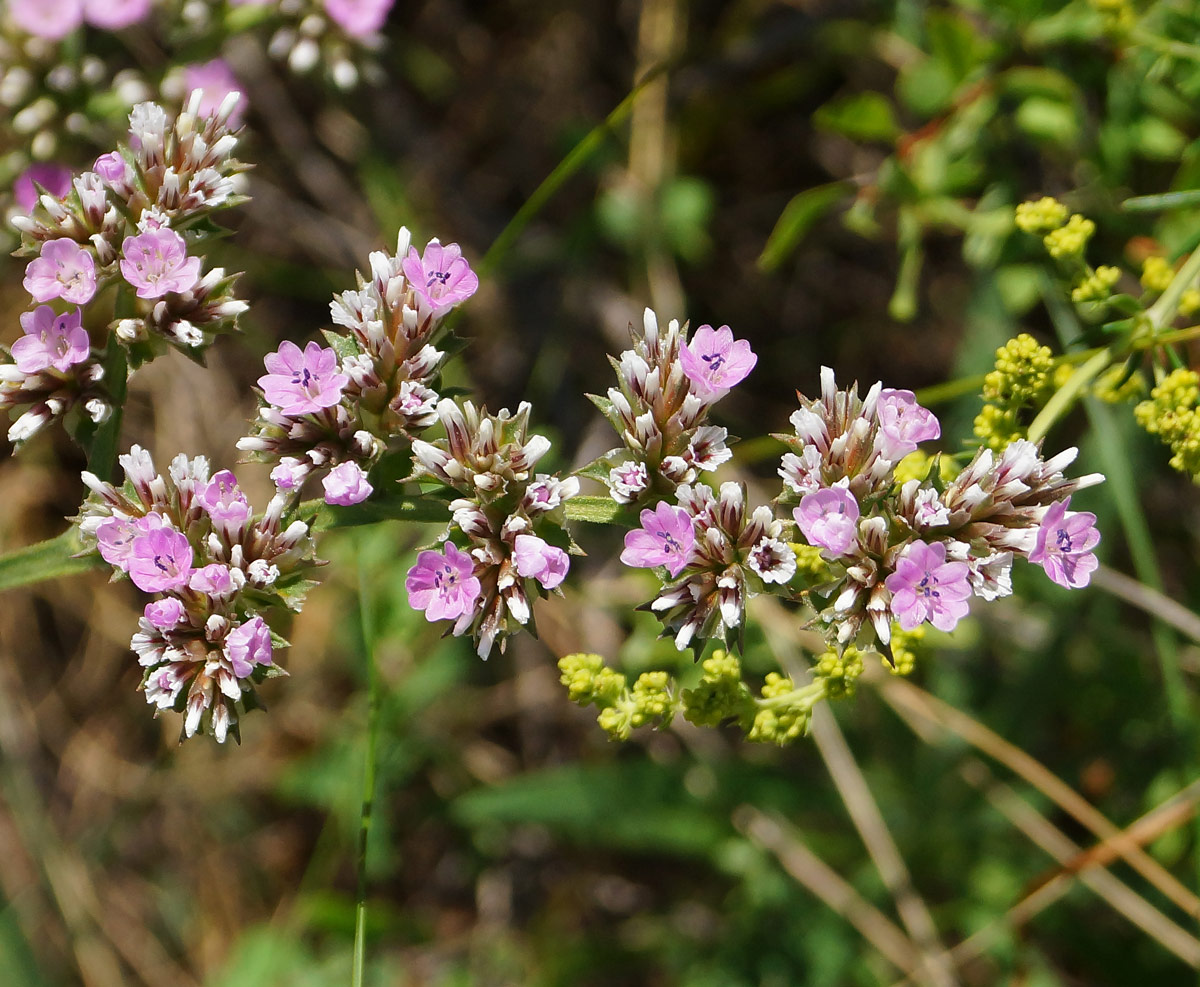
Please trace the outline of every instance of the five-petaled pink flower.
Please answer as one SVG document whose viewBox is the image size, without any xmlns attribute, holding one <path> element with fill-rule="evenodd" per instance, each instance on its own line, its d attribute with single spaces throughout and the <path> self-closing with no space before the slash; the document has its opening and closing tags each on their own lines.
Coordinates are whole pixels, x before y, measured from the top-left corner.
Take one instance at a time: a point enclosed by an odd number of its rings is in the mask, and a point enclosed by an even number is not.
<svg viewBox="0 0 1200 987">
<path fill-rule="evenodd" d="M 1037 531 L 1036 546 L 1029 556 L 1030 561 L 1040 565 L 1054 582 L 1066 588 L 1080 588 L 1088 585 L 1092 572 L 1098 568 L 1098 560 L 1091 550 L 1100 542 L 1100 534 L 1095 528 L 1096 516 L 1089 512 L 1068 512 L 1070 499 L 1049 506 Z"/>
<path fill-rule="evenodd" d="M 838 485 L 806 494 L 793 514 L 806 540 L 812 545 L 827 549 L 836 557 L 845 554 L 857 540 L 857 525 L 860 515 L 860 508 L 855 498 L 845 486 Z"/>
<path fill-rule="evenodd" d="M 402 265 L 404 275 L 418 297 L 436 314 L 447 310 L 472 296 L 478 288 L 479 279 L 462 256 L 460 246 L 456 242 L 443 246 L 436 238 L 428 243 L 423 256 L 417 254 L 416 247 L 411 247 Z"/>
<path fill-rule="evenodd" d="M 229 470 L 220 470 L 198 494 L 197 500 L 213 520 L 228 527 L 236 528 L 248 518 L 251 512 L 247 498 L 240 488 L 234 474 Z"/>
<path fill-rule="evenodd" d="M 481 583 L 474 573 L 474 561 L 468 553 L 461 551 L 451 543 L 446 543 L 444 553 L 426 550 L 419 554 L 417 563 L 408 571 L 405 582 L 410 604 L 414 609 L 423 610 L 429 621 L 458 618 L 470 612 L 481 593 Z"/>
<path fill-rule="evenodd" d="M 347 461 L 336 466 L 322 480 L 324 499 L 327 504 L 341 506 L 350 506 L 366 500 L 373 491 L 373 487 L 368 481 L 365 473 L 355 462 Z"/>
<path fill-rule="evenodd" d="M 60 198 L 68 194 L 72 187 L 72 173 L 70 169 L 62 165 L 54 163 L 39 163 L 32 165 L 15 180 L 13 187 L 13 195 L 18 207 L 27 212 L 31 211 L 37 203 L 40 195 L 39 187 L 51 195 Z"/>
<path fill-rule="evenodd" d="M 362 37 L 377 31 L 382 27 L 395 0 L 323 0 L 327 14 L 351 37 Z"/>
<path fill-rule="evenodd" d="M 191 289 L 199 279 L 201 261 L 199 257 L 187 257 L 186 244 L 181 234 L 167 228 L 149 229 L 138 235 L 125 238 L 122 245 L 121 271 L 126 280 L 137 289 L 137 295 L 142 298 L 161 298 L 169 292 L 181 293 Z"/>
<path fill-rule="evenodd" d="M 83 0 L 8 0 L 9 13 L 18 27 L 33 36 L 51 40 L 61 39 L 81 25 L 83 20 Z"/>
<path fill-rule="evenodd" d="M 73 239 L 63 237 L 43 242 L 39 256 L 28 264 L 23 283 L 26 290 L 39 302 L 46 302 L 59 297 L 72 304 L 79 305 L 85 304 L 92 299 L 96 291 L 95 265 L 91 253 L 77 244 Z"/>
<path fill-rule="evenodd" d="M 885 586 L 892 594 L 891 609 L 903 630 L 913 630 L 926 619 L 938 630 L 950 631 L 969 610 L 967 601 L 971 594 L 968 564 L 961 562 L 946 562 L 946 545 L 940 542 L 930 544 L 914 540 L 897 563 L 895 571 L 886 578 Z"/>
<path fill-rule="evenodd" d="M 626 533 L 620 559 L 625 564 L 634 567 L 652 568 L 661 565 L 666 566 L 671 576 L 675 577 L 687 565 L 695 539 L 692 518 L 686 509 L 661 502 L 653 510 L 645 509 L 640 513 L 641 528 Z"/>
<path fill-rule="evenodd" d="M 880 425 L 878 444 L 881 455 L 886 459 L 897 461 L 917 449 L 918 443 L 940 437 L 940 424 L 934 414 L 918 404 L 912 391 L 888 388 L 881 390 L 878 401 L 878 418 Z"/>
<path fill-rule="evenodd" d="M 728 325 L 714 331 L 711 325 L 702 325 L 680 352 L 680 363 L 695 393 L 704 400 L 716 400 L 723 396 L 750 373 L 758 361 L 747 340 L 735 340 Z"/>
<path fill-rule="evenodd" d="M 249 676 L 255 664 L 272 665 L 273 650 L 269 627 L 261 617 L 257 615 L 230 631 L 225 640 L 225 652 L 230 661 L 235 676 L 242 678 Z"/>
<path fill-rule="evenodd" d="M 286 415 L 296 415 L 312 413 L 337 404 L 349 379 L 347 375 L 338 372 L 338 358 L 333 348 L 322 348 L 314 341 L 309 341 L 302 352 L 294 342 L 284 341 L 276 352 L 265 355 L 264 364 L 269 373 L 257 379 L 268 403 L 277 407 Z"/>
<path fill-rule="evenodd" d="M 21 314 L 20 323 L 25 334 L 12 344 L 11 352 L 19 370 L 27 375 L 51 368 L 65 373 L 71 366 L 85 361 L 91 352 L 88 333 L 82 327 L 79 309 L 59 315 L 49 305 L 40 305 L 34 311 Z"/>
<path fill-rule="evenodd" d="M 516 537 L 514 544 L 514 558 L 517 570 L 521 576 L 536 578 L 545 589 L 553 589 L 561 583 L 567 574 L 569 566 L 569 555 L 562 549 L 550 545 L 538 536 L 526 534 L 521 534 Z"/>
<path fill-rule="evenodd" d="M 133 539 L 128 560 L 128 571 L 130 578 L 137 587 L 145 592 L 159 592 L 179 589 L 187 585 L 192 572 L 193 550 L 186 536 L 170 527 L 162 526 L 138 535 Z"/>
</svg>

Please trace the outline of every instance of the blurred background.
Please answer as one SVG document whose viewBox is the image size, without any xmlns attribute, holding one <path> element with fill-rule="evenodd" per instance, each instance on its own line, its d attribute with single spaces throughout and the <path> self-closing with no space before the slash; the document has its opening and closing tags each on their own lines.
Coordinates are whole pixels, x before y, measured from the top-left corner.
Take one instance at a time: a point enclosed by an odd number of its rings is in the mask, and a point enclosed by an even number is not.
<svg viewBox="0 0 1200 987">
<path fill-rule="evenodd" d="M 637 605 L 655 592 L 652 576 L 619 568 L 620 531 L 576 525 L 584 549 L 565 597 L 538 604 L 539 641 L 523 636 L 486 664 L 407 607 L 402 575 L 437 529 L 390 523 L 327 536 L 325 580 L 293 627 L 286 677 L 261 690 L 270 712 L 244 721 L 241 746 L 178 742 L 179 717 L 150 718 L 128 642 L 142 604 L 136 591 L 91 573 L 5 593 L 0 620 L 0 983 L 18 985 L 328 985 L 349 983 L 370 639 L 383 685 L 378 789 L 369 847 L 368 983 L 380 985 L 970 985 L 1192 984 L 1200 967 L 1195 710 L 1198 496 L 1128 409 L 1091 401 L 1052 431 L 1047 447 L 1082 446 L 1076 470 L 1110 476 L 1072 505 L 1099 514 L 1107 574 L 1086 592 L 1060 591 L 1039 570 L 1014 572 L 1017 592 L 928 643 L 910 680 L 870 668 L 855 696 L 819 719 L 814 736 L 783 750 L 684 723 L 612 744 L 558 682 L 557 657 L 594 650 L 624 670 L 695 674 Z M 241 32 L 220 48 L 249 102 L 241 157 L 255 166 L 219 262 L 243 275 L 244 332 L 213 347 L 205 370 L 171 353 L 134 377 L 122 445 L 146 445 L 161 465 L 180 450 L 232 465 L 265 353 L 328 325 L 328 302 L 402 226 L 461 245 L 483 280 L 457 326 L 470 343 L 454 374 L 492 409 L 528 399 L 562 469 L 577 467 L 614 444 L 584 392 L 603 393 L 640 311 L 732 328 L 761 356 L 752 379 L 720 405 L 718 421 L 746 439 L 786 429 L 797 391 L 814 394 L 822 363 L 849 380 L 915 389 L 990 370 L 996 346 L 1023 330 L 1056 347 L 1075 335 L 1039 243 L 1012 230 L 1014 203 L 1057 194 L 1097 222 L 1092 261 L 1137 267 L 1149 252 L 1174 257 L 1200 240 L 1198 210 L 1123 213 L 1123 198 L 1200 185 L 1200 13 L 1188 0 L 1142 5 L 1052 0 L 488 2 L 429 0 L 392 9 L 379 48 L 355 54 L 362 82 L 346 91 L 290 69 L 267 33 Z M 7 551 L 58 533 L 83 497 L 81 455 L 56 431 L 0 463 L 0 548 Z M 755 600 L 744 665 L 758 676 L 801 654 L 794 616 Z M 137 30 L 87 41 L 153 80 L 182 58 Z M 743 444 L 728 472 L 770 499 L 780 447 L 760 438 Z M 936 406 L 950 451 L 970 440 L 979 387 Z M 23 263 L 0 266 L 4 343 L 17 336 Z M 77 171 L 108 146 L 101 123 L 54 156 Z M 263 466 L 238 469 L 258 505 L 271 488 Z M 1168 614 L 1158 589 L 1186 609 Z"/>
</svg>

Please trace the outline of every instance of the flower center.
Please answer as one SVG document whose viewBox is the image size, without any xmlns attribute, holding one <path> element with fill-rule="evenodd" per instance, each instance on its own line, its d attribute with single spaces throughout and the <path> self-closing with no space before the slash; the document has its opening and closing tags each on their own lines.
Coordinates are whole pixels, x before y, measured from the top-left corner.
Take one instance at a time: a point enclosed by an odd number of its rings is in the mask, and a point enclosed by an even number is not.
<svg viewBox="0 0 1200 987">
<path fill-rule="evenodd" d="M 1058 550 L 1065 553 L 1072 551 L 1072 541 L 1069 532 L 1064 528 L 1058 528 L 1056 534 L 1056 541 Z"/>
<path fill-rule="evenodd" d="M 718 375 L 726 359 L 725 355 L 718 353 L 711 353 L 701 355 L 701 360 L 707 364 L 710 374 L 714 376 Z"/>
<path fill-rule="evenodd" d="M 439 271 L 431 271 L 429 275 L 426 288 L 433 287 L 435 283 L 439 283 L 443 287 L 447 286 L 451 273 L 447 271 L 443 272 Z"/>
<path fill-rule="evenodd" d="M 940 598 L 940 593 L 935 587 L 939 584 L 937 579 L 931 572 L 926 572 L 917 587 L 920 594 L 926 598 Z"/>
<path fill-rule="evenodd" d="M 669 553 L 682 553 L 682 546 L 676 538 L 668 532 L 659 530 L 656 534 L 659 538 L 663 540 L 663 550 Z"/>
</svg>

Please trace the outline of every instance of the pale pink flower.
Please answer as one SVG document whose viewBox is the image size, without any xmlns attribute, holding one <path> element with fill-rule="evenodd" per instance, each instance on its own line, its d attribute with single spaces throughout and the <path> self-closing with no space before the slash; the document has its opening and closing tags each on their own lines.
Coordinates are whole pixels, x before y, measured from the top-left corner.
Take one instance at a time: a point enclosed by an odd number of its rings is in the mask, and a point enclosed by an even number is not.
<svg viewBox="0 0 1200 987">
<path fill-rule="evenodd" d="M 230 661 L 234 674 L 239 678 L 245 678 L 252 673 L 254 665 L 272 665 L 273 650 L 269 627 L 261 617 L 256 615 L 229 632 L 225 640 L 225 652 Z"/>
<path fill-rule="evenodd" d="M 553 589 L 561 583 L 567 574 L 569 566 L 569 556 L 564 550 L 550 545 L 538 536 L 522 534 L 516 537 L 514 545 L 514 557 L 518 573 L 522 576 L 534 578 L 546 589 Z"/>
<path fill-rule="evenodd" d="M 382 27 L 395 0 L 323 0 L 327 14 L 351 37 L 361 37 L 376 32 Z"/>
<path fill-rule="evenodd" d="M 167 597 L 161 600 L 149 603 L 144 609 L 144 618 L 161 631 L 177 627 L 185 615 L 185 610 L 179 599 L 172 597 Z"/>
<path fill-rule="evenodd" d="M 458 243 L 451 243 L 443 247 L 436 238 L 428 243 L 423 256 L 418 254 L 415 247 L 411 247 L 402 267 L 406 278 L 416 294 L 435 314 L 447 310 L 472 296 L 478 288 L 479 280 L 464 258 Z"/>
<path fill-rule="evenodd" d="M 1100 534 L 1095 528 L 1096 516 L 1089 512 L 1068 512 L 1069 499 L 1053 504 L 1046 512 L 1037 532 L 1036 546 L 1029 556 L 1030 561 L 1040 565 L 1054 582 L 1066 588 L 1080 588 L 1088 585 L 1092 572 L 1098 568 L 1098 560 L 1091 550 L 1100 542 Z"/>
<path fill-rule="evenodd" d="M 644 463 L 635 461 L 624 463 L 610 470 L 607 481 L 613 499 L 618 503 L 627 504 L 637 499 L 649 487 L 649 479 L 647 469 Z"/>
<path fill-rule="evenodd" d="M 137 296 L 143 298 L 160 298 L 170 292 L 182 293 L 194 287 L 199 278 L 201 261 L 199 257 L 187 257 L 184 238 L 175 231 L 163 228 L 148 230 L 136 236 L 126 237 L 123 242 L 120 269 L 126 280 L 137 289 Z"/>
<path fill-rule="evenodd" d="M 641 527 L 626 534 L 620 559 L 627 566 L 648 568 L 665 565 L 672 577 L 677 576 L 688 563 L 695 540 L 692 517 L 687 510 L 661 502 L 652 510 L 643 510 L 640 515 Z"/>
<path fill-rule="evenodd" d="M 68 194 L 72 186 L 72 171 L 65 166 L 54 163 L 38 163 L 32 165 L 15 180 L 13 187 L 13 195 L 18 206 L 25 212 L 31 211 L 37 203 L 40 194 L 39 187 L 52 196 L 60 198 Z M 31 0 L 35 5 L 39 0 Z"/>
<path fill-rule="evenodd" d="M 77 308 L 71 312 L 59 315 L 49 305 L 40 305 L 34 311 L 20 314 L 20 322 L 25 334 L 12 344 L 11 352 L 19 370 L 27 375 L 51 368 L 65 373 L 73 365 L 86 361 L 90 353 L 90 342 L 87 332 L 82 328 L 80 312 Z"/>
<path fill-rule="evenodd" d="M 970 611 L 967 601 L 971 594 L 968 564 L 961 562 L 946 562 L 946 545 L 940 542 L 930 544 L 914 540 L 897 563 L 895 571 L 886 578 L 885 585 L 892 595 L 891 609 L 903 629 L 909 632 L 927 619 L 938 630 L 949 631 Z"/>
<path fill-rule="evenodd" d="M 264 364 L 269 373 L 259 378 L 258 382 L 268 403 L 279 408 L 286 416 L 312 413 L 337 404 L 349 379 L 347 375 L 338 372 L 338 358 L 333 348 L 322 348 L 314 341 L 308 342 L 304 351 L 291 341 L 284 341 L 276 352 L 265 355 Z"/>
<path fill-rule="evenodd" d="M 19 28 L 31 35 L 50 40 L 58 40 L 80 27 L 83 21 L 83 0 L 9 0 L 8 7 L 11 18 Z"/>
<path fill-rule="evenodd" d="M 95 265 L 91 253 L 69 238 L 58 238 L 43 242 L 39 256 L 28 264 L 23 283 L 26 290 L 39 302 L 46 302 L 59 297 L 72 304 L 84 305 L 94 297 L 96 290 Z"/>
<path fill-rule="evenodd" d="M 277 489 L 284 491 L 291 491 L 300 487 L 310 471 L 311 467 L 308 461 L 285 455 L 269 474 Z"/>
<path fill-rule="evenodd" d="M 128 186 L 131 178 L 131 169 L 126 161 L 119 151 L 113 151 L 99 156 L 93 164 L 92 169 L 101 179 L 111 186 L 119 188 L 124 188 Z"/>
<path fill-rule="evenodd" d="M 348 461 L 335 466 L 322 480 L 325 502 L 330 505 L 349 506 L 360 503 L 368 498 L 373 491 L 373 486 L 367 481 L 365 472 L 354 462 Z"/>
<path fill-rule="evenodd" d="M 735 340 L 728 325 L 714 331 L 711 325 L 702 325 L 680 351 L 680 364 L 695 393 L 703 400 L 715 400 L 723 396 L 750 373 L 758 361 L 747 340 Z"/>
<path fill-rule="evenodd" d="M 228 125 L 231 130 L 241 126 L 247 104 L 244 89 L 233 73 L 225 59 L 215 58 L 207 62 L 188 65 L 184 69 L 184 81 L 186 91 L 202 90 L 203 94 L 199 107 L 199 117 L 206 117 L 215 112 L 230 93 L 240 93 L 240 98 L 228 117 Z"/>
<path fill-rule="evenodd" d="M 481 592 L 480 580 L 474 575 L 474 562 L 469 554 L 461 551 L 451 543 L 446 543 L 443 553 L 424 551 L 419 554 L 417 563 L 407 573 L 405 584 L 411 607 L 424 611 L 428 620 L 455 619 L 471 612 Z"/>
<path fill-rule="evenodd" d="M 180 589 L 187 585 L 192 572 L 193 550 L 185 535 L 169 527 L 164 526 L 138 535 L 133 539 L 128 560 L 128 571 L 130 578 L 137 587 L 145 592 L 159 592 Z"/>
<path fill-rule="evenodd" d="M 249 518 L 251 512 L 247 498 L 240 488 L 234 474 L 229 470 L 221 470 L 211 480 L 198 494 L 196 499 L 214 521 L 231 528 L 236 528 Z"/>
<path fill-rule="evenodd" d="M 212 563 L 199 569 L 194 570 L 189 577 L 188 584 L 189 589 L 205 594 L 215 599 L 219 599 L 231 595 L 236 588 L 231 574 L 231 567 L 218 563 Z"/>
<path fill-rule="evenodd" d="M 860 515 L 859 505 L 846 486 L 839 485 L 806 494 L 792 513 L 809 544 L 827 549 L 836 557 L 845 554 L 857 542 L 857 525 Z"/>
<path fill-rule="evenodd" d="M 151 0 L 84 0 L 84 11 L 87 22 L 95 26 L 111 30 L 118 30 L 131 25 L 145 18 L 152 5 Z"/>
<path fill-rule="evenodd" d="M 878 418 L 880 425 L 878 444 L 880 454 L 885 458 L 895 462 L 917 449 L 918 443 L 940 437 L 940 425 L 933 413 L 918 404 L 912 391 L 886 388 L 880 392 L 878 403 Z"/>
</svg>

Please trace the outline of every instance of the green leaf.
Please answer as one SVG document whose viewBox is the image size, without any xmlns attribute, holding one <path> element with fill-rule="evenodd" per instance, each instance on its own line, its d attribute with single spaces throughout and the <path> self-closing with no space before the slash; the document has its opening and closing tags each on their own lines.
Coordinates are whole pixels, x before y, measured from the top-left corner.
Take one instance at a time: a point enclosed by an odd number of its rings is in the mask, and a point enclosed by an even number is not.
<svg viewBox="0 0 1200 987">
<path fill-rule="evenodd" d="M 1157 211 L 1200 206 L 1200 189 L 1191 189 L 1154 195 L 1137 196 L 1125 199 L 1121 205 L 1122 210 L 1131 212 L 1144 211 Z"/>
<path fill-rule="evenodd" d="M 760 271 L 767 272 L 776 270 L 798 246 L 819 220 L 836 205 L 853 194 L 853 186 L 846 182 L 836 182 L 801 191 L 788 202 L 777 221 L 757 262 Z"/>
<path fill-rule="evenodd" d="M 1060 101 L 1035 95 L 1023 101 L 1015 115 L 1016 124 L 1030 136 L 1038 140 L 1068 148 L 1075 146 L 1079 140 L 1080 120 L 1074 106 Z"/>
<path fill-rule="evenodd" d="M 0 556 L 0 590 L 9 589 L 42 581 L 109 567 L 96 553 L 74 558 L 83 548 L 78 538 L 78 530 L 73 526 L 58 536 L 25 548 Z"/>
<path fill-rule="evenodd" d="M 902 132 L 896 120 L 891 100 L 879 92 L 867 91 L 827 102 L 817 109 L 813 116 L 813 122 L 818 127 L 850 138 L 857 141 L 892 141 Z"/>
<path fill-rule="evenodd" d="M 564 506 L 567 519 L 602 524 L 611 524 L 622 523 L 627 510 L 607 497 L 595 496 L 577 496 L 567 501 Z"/>
</svg>

